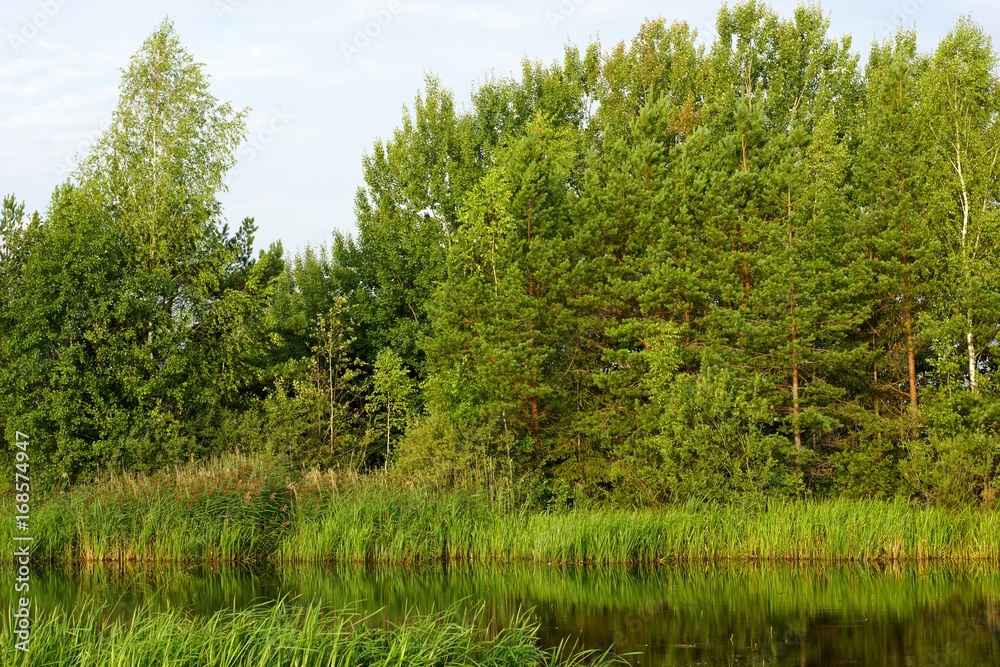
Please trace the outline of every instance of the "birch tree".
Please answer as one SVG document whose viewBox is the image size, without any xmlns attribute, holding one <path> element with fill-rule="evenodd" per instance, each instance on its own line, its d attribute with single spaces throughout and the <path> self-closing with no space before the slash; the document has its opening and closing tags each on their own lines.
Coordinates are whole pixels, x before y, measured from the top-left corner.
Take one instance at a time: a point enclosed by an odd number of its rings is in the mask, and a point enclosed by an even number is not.
<svg viewBox="0 0 1000 667">
<path fill-rule="evenodd" d="M 931 134 L 936 197 L 933 210 L 936 231 L 947 256 L 941 267 L 944 282 L 938 310 L 943 316 L 936 336 L 945 347 L 950 347 L 959 332 L 966 370 L 965 381 L 970 391 L 978 393 L 981 359 L 995 339 L 1000 325 L 1000 209 L 1000 125 L 996 119 L 1000 108 L 1000 89 L 996 75 L 997 58 L 988 35 L 970 20 L 964 17 L 938 46 L 924 79 L 926 104 L 923 117 Z"/>
</svg>

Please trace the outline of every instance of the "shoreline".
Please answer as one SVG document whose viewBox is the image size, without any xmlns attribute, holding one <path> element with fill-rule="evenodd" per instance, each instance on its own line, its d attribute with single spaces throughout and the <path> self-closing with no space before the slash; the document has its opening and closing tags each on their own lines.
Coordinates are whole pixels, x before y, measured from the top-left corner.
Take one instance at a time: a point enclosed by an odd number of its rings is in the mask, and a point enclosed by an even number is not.
<svg viewBox="0 0 1000 667">
<path fill-rule="evenodd" d="M 640 509 L 586 508 L 556 512 L 523 508 L 503 499 L 505 494 L 473 485 L 447 490 L 398 483 L 385 476 L 339 478 L 332 474 L 294 478 L 275 463 L 254 457 L 236 456 L 159 475 L 118 477 L 45 497 L 32 508 L 32 562 L 271 563 L 338 563 L 415 565 L 426 563 L 536 563 L 602 565 L 745 563 L 849 563 L 868 564 L 940 562 L 1000 563 L 1000 511 L 983 508 L 918 507 L 904 500 L 770 500 L 738 506 L 690 502 L 682 506 Z M 0 538 L 11 541 L 13 528 L 0 523 Z M 0 504 L 9 511 L 8 498 Z"/>
</svg>

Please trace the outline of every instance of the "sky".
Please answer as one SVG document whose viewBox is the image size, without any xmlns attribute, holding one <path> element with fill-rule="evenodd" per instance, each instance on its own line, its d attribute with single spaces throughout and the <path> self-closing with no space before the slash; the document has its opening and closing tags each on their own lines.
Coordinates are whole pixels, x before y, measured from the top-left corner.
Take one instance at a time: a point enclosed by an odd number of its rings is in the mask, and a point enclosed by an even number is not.
<svg viewBox="0 0 1000 667">
<path fill-rule="evenodd" d="M 516 76 L 525 57 L 547 63 L 560 58 L 566 45 L 599 40 L 605 52 L 621 41 L 630 41 L 646 17 L 686 21 L 710 41 L 719 3 L 672 0 L 515 0 L 479 2 L 444 0 L 172 0 L 1 0 L 0 5 L 0 194 L 13 193 L 32 210 L 45 211 L 53 188 L 69 176 L 77 161 L 107 126 L 116 103 L 121 70 L 165 16 L 173 21 L 185 48 L 206 66 L 215 96 L 238 107 L 249 107 L 248 140 L 238 151 L 238 163 L 222 199 L 231 228 L 246 216 L 256 218 L 258 249 L 280 239 L 287 252 L 328 242 L 334 230 L 350 233 L 355 229 L 354 195 L 362 180 L 362 159 L 377 138 L 389 138 L 430 73 L 440 78 L 465 107 L 477 82 L 490 76 Z M 1000 32 L 1000 4 L 994 0 L 833 0 L 822 3 L 834 36 L 851 34 L 855 48 L 864 58 L 872 41 L 890 36 L 897 24 L 917 29 L 920 48 L 930 51 L 963 14 L 969 14 L 995 38 Z M 797 0 L 771 0 L 770 5 L 783 16 L 791 15 Z"/>
</svg>

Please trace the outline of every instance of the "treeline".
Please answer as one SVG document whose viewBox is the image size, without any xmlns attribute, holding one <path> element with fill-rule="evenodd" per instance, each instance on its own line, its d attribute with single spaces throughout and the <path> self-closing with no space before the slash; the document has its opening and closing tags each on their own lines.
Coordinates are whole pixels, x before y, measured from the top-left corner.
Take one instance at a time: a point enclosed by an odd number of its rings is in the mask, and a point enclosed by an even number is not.
<svg viewBox="0 0 1000 667">
<path fill-rule="evenodd" d="M 88 478 L 100 467 L 145 469 L 234 449 L 273 451 L 302 466 L 381 468 L 446 484 L 469 466 L 515 479 L 535 503 L 557 505 L 599 501 L 634 504 L 786 496 L 910 496 L 938 502 L 993 504 L 1000 473 L 1000 399 L 995 383 L 1000 315 L 1000 102 L 996 53 L 986 32 L 963 18 L 930 55 L 918 52 L 912 31 L 873 45 L 864 65 L 816 7 L 801 7 L 788 19 L 753 1 L 720 10 L 715 43 L 705 48 L 687 24 L 647 21 L 630 44 L 567 49 L 562 63 L 525 62 L 520 79 L 486 79 L 464 107 L 433 77 L 390 138 L 377 142 L 364 160 L 364 184 L 356 194 L 357 233 L 286 259 L 279 245 L 252 257 L 252 220 L 230 234 L 216 199 L 243 133 L 243 114 L 211 97 L 204 74 L 164 22 L 127 69 L 114 123 L 71 181 L 56 190 L 46 216 L 28 219 L 12 197 L 3 208 L 0 423 L 33 434 L 47 480 Z"/>
</svg>

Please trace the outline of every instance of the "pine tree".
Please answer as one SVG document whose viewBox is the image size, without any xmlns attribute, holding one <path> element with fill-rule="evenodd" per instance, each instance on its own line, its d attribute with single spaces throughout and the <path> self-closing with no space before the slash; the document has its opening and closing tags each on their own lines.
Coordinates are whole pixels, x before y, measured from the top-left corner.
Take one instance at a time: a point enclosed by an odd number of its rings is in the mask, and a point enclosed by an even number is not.
<svg viewBox="0 0 1000 667">
<path fill-rule="evenodd" d="M 689 186 L 673 180 L 673 172 L 699 160 L 697 131 L 700 109 L 699 77 L 703 74 L 703 56 L 695 43 L 696 35 L 684 23 L 667 26 L 661 21 L 646 24 L 627 50 L 622 44 L 612 52 L 602 74 L 601 106 L 594 123 L 602 129 L 599 147 L 588 160 L 580 212 L 574 232 L 574 250 L 582 259 L 573 268 L 573 298 L 569 304 L 580 311 L 579 344 L 585 360 L 578 377 L 577 419 L 582 438 L 597 456 L 614 460 L 638 453 L 655 420 L 645 377 L 664 343 L 676 334 L 682 337 L 686 356 L 700 344 L 698 318 L 708 301 L 701 278 L 711 251 L 703 241 Z M 615 476 L 628 476 L 627 469 L 594 470 L 604 484 Z"/>
<path fill-rule="evenodd" d="M 524 446 L 525 461 L 536 468 L 560 455 L 557 450 L 568 441 L 562 425 L 567 411 L 567 372 L 574 362 L 573 333 L 563 280 L 571 261 L 566 252 L 574 195 L 568 185 L 576 157 L 571 130 L 555 130 L 540 120 L 508 152 L 503 162 L 492 170 L 467 200 L 458 237 L 449 254 L 449 277 L 438 290 L 432 308 L 434 336 L 425 343 L 430 367 L 434 409 L 443 409 L 468 427 L 505 435 Z"/>
<path fill-rule="evenodd" d="M 872 305 L 867 324 L 873 354 L 871 407 L 877 415 L 905 415 L 914 421 L 918 415 L 921 370 L 928 344 L 920 329 L 920 318 L 934 298 L 934 259 L 938 247 L 928 221 L 928 139 L 925 125 L 920 122 L 920 81 L 927 64 L 916 53 L 915 34 L 901 31 L 891 42 L 873 45 L 865 75 L 866 89 L 858 153 L 854 165 L 855 190 L 861 221 L 857 231 L 872 277 L 867 301 Z"/>
<path fill-rule="evenodd" d="M 858 288 L 863 271 L 848 233 L 849 208 L 844 185 L 849 164 L 847 143 L 858 97 L 855 84 L 856 64 L 847 42 L 837 43 L 827 38 L 828 22 L 818 8 L 799 7 L 791 21 L 781 21 L 775 30 L 774 58 L 766 74 L 767 86 L 760 95 L 765 108 L 765 144 L 761 149 L 763 182 L 759 195 L 761 238 L 755 254 L 754 288 L 745 321 L 751 334 L 747 346 L 756 368 L 770 376 L 779 393 L 774 400 L 783 410 L 799 461 L 805 453 L 804 434 L 818 445 L 841 425 L 837 417 L 843 402 L 849 400 L 843 387 L 846 360 L 856 353 L 846 340 L 860 324 L 863 300 Z"/>
</svg>

